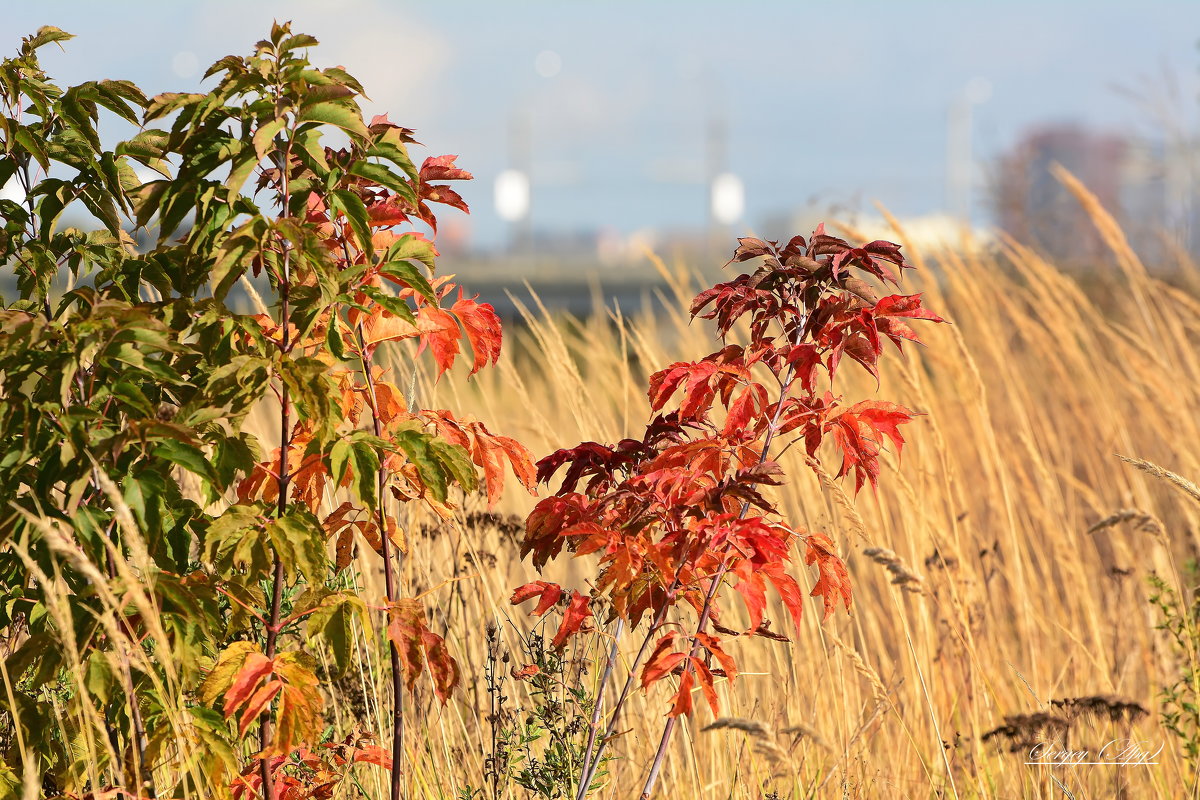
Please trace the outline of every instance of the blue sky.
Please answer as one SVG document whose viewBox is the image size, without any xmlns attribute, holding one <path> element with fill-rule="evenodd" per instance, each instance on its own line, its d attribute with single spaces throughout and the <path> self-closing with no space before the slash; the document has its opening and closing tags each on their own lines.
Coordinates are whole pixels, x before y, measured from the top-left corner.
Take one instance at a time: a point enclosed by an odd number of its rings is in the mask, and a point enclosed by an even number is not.
<svg viewBox="0 0 1200 800">
<path fill-rule="evenodd" d="M 508 231 L 492 207 L 492 179 L 519 156 L 512 131 L 524 126 L 534 184 L 533 216 L 536 227 L 561 231 L 606 227 L 626 233 L 642 228 L 701 227 L 706 217 L 706 132 L 710 119 L 722 120 L 727 130 L 723 162 L 746 183 L 746 224 L 811 204 L 855 208 L 879 201 L 904 216 L 938 212 L 946 205 L 947 111 L 972 78 L 987 80 L 991 96 L 974 108 L 973 150 L 983 163 L 1012 144 L 1026 128 L 1044 122 L 1078 121 L 1105 130 L 1155 136 L 1167 123 L 1194 128 L 1200 99 L 1200 1 L 1111 2 L 653 2 L 285 2 L 209 2 L 53 2 L 9 4 L 1 27 L 6 51 L 41 24 L 54 24 L 79 36 L 45 60 L 53 76 L 68 82 L 100 77 L 130 78 L 151 92 L 195 88 L 205 65 L 228 53 L 246 53 L 277 17 L 322 40 L 314 61 L 345 66 L 365 83 L 373 109 L 415 129 L 431 154 L 454 153 L 478 178 L 462 192 L 472 205 L 471 237 L 480 246 L 503 241 Z"/>
</svg>

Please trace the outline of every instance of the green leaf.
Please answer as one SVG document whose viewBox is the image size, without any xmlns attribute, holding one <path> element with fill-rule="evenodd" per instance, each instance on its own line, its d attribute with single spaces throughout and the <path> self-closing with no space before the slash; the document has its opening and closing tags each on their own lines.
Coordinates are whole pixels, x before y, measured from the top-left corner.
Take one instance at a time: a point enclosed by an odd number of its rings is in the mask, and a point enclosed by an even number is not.
<svg viewBox="0 0 1200 800">
<path fill-rule="evenodd" d="M 415 206 L 418 202 L 418 198 L 412 185 L 404 178 L 395 173 L 382 164 L 365 161 L 355 161 L 349 169 L 350 174 L 363 178 L 385 188 L 389 189 Z"/>
<path fill-rule="evenodd" d="M 311 612 L 307 617 L 307 636 L 310 642 L 319 637 L 329 646 L 336 667 L 334 677 L 340 677 L 353 662 L 354 644 L 354 633 L 353 620 L 357 617 L 362 631 L 369 637 L 374 634 L 366 605 L 362 599 L 348 592 L 332 592 L 322 586 L 314 586 L 307 589 L 296 601 L 295 613 Z"/>
<path fill-rule="evenodd" d="M 368 132 L 357 106 L 336 101 L 328 101 L 315 104 L 301 109 L 296 118 L 298 123 L 315 122 L 332 125 L 346 131 L 354 136 L 365 138 Z"/>
<path fill-rule="evenodd" d="M 316 518 L 306 511 L 294 510 L 288 515 L 272 521 L 267 526 L 268 536 L 289 574 L 301 573 L 310 584 L 319 584 L 323 582 L 326 570 L 325 533 Z"/>
<path fill-rule="evenodd" d="M 312 47 L 317 46 L 319 43 L 317 39 L 307 34 L 296 34 L 285 39 L 280 43 L 277 49 L 280 54 L 288 52 L 294 49 Z"/>
<path fill-rule="evenodd" d="M 374 286 L 363 286 L 358 290 L 364 295 L 369 298 L 377 305 L 393 315 L 401 318 L 410 323 L 415 325 L 417 321 L 413 312 L 406 300 L 387 294 Z M 369 312 L 373 310 L 368 308 Z"/>
<path fill-rule="evenodd" d="M 407 286 L 417 292 L 432 304 L 436 306 L 438 302 L 437 296 L 428 280 L 421 274 L 420 270 L 407 261 L 391 261 L 379 267 L 380 274 L 399 282 Z"/>
<path fill-rule="evenodd" d="M 13 136 L 13 140 L 18 144 L 45 170 L 49 170 L 50 164 L 44 144 L 39 136 L 25 126 L 18 126 Z"/>
<path fill-rule="evenodd" d="M 389 131 L 366 150 L 366 156 L 380 158 L 390 161 L 397 166 L 414 182 L 419 181 L 419 172 L 412 162 L 407 149 L 393 130 Z"/>
<path fill-rule="evenodd" d="M 215 484 L 219 483 L 217 476 L 207 456 L 199 448 L 176 439 L 166 439 L 159 443 L 152 453 L 154 457 L 164 459 L 173 463 L 211 483 Z"/>
<path fill-rule="evenodd" d="M 432 435 L 416 429 L 399 430 L 393 437 L 393 441 L 415 466 L 426 490 L 438 501 L 444 503 L 448 496 L 448 488 L 447 471 L 442 461 L 430 447 L 430 442 L 434 439 Z"/>
<path fill-rule="evenodd" d="M 253 143 L 255 151 L 259 159 L 264 158 L 271 150 L 274 144 L 274 138 L 285 128 L 286 120 L 282 118 L 276 118 L 260 126 L 253 136 Z"/>
<path fill-rule="evenodd" d="M 41 26 L 33 37 L 30 38 L 22 49 L 31 52 L 45 45 L 53 42 L 71 40 L 75 35 L 66 32 L 54 26 Z"/>
<path fill-rule="evenodd" d="M 368 213 L 365 205 L 359 195 L 351 191 L 343 189 L 334 189 L 329 196 L 332 207 L 343 212 L 349 220 L 360 250 L 371 258 L 373 254 L 372 237 Z"/>
<path fill-rule="evenodd" d="M 224 299 L 233 284 L 247 269 L 250 256 L 258 251 L 260 246 L 261 230 L 264 224 L 260 217 L 248 222 L 236 230 L 225 240 L 217 254 L 209 275 L 210 283 L 213 287 L 214 296 L 219 300 Z"/>
<path fill-rule="evenodd" d="M 327 327 L 326 338 L 326 346 L 332 356 L 340 362 L 344 362 L 347 357 L 341 325 L 340 317 L 334 312 L 330 317 Z"/>
<path fill-rule="evenodd" d="M 442 463 L 460 486 L 467 492 L 475 491 L 478 484 L 478 475 L 466 449 L 440 438 L 433 438 L 429 444 L 429 449 Z"/>
</svg>

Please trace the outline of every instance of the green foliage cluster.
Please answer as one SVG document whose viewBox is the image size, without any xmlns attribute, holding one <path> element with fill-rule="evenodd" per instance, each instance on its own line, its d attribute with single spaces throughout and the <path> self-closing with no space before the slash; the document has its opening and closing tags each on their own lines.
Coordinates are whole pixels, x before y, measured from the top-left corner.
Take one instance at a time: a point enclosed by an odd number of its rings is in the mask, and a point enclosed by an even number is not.
<svg viewBox="0 0 1200 800">
<path fill-rule="evenodd" d="M 1194 590 L 1178 590 L 1157 574 L 1150 574 L 1147 579 L 1150 587 L 1149 602 L 1158 612 L 1159 622 L 1156 628 L 1164 633 L 1178 669 L 1177 673 L 1168 677 L 1159 687 L 1160 717 L 1163 725 L 1178 741 L 1195 780 L 1196 765 L 1200 760 L 1200 595 Z M 1193 579 L 1198 576 L 1194 562 L 1188 572 Z"/>
<path fill-rule="evenodd" d="M 116 788 L 138 796 L 262 792 L 301 798 L 333 785 L 358 763 L 392 766 L 383 749 L 352 740 L 315 752 L 327 735 L 320 712 L 318 648 L 336 676 L 349 666 L 353 626 L 372 632 L 367 599 L 338 577 L 356 543 L 366 540 L 385 560 L 393 672 L 411 683 L 427 664 L 440 691 L 453 685 L 454 666 L 415 602 L 402 601 L 393 580 L 395 505 L 417 498 L 445 508 L 453 488 L 476 489 L 478 459 L 401 404 L 384 414 L 386 385 L 371 357 L 381 343 L 406 340 L 428 346 L 443 371 L 455 358 L 461 323 L 481 365 L 499 355 L 489 307 L 459 298 L 451 314 L 440 306 L 451 288 L 433 275 L 436 250 L 421 234 L 392 232 L 397 224 L 437 225 L 428 202 L 465 203 L 432 180 L 470 178 L 444 156 L 417 169 L 408 154 L 411 132 L 382 118 L 364 122 L 358 102 L 364 88 L 341 68 L 317 69 L 306 58 L 316 40 L 277 24 L 249 57 L 227 56 L 207 70 L 211 91 L 147 96 L 128 81 L 101 80 L 61 89 L 40 68 L 39 49 L 72 37 L 50 26 L 23 40 L 18 55 L 0 62 L 0 186 L 15 176 L 25 199 L 1 201 L 0 262 L 15 272 L 17 293 L 0 310 L 0 678 L 0 797 L 98 793 Z M 266 408 L 279 415 L 279 441 L 262 442 L 246 429 L 250 413 Z M 269 296 L 257 314 L 240 313 L 229 301 L 235 285 L 254 289 L 251 275 Z M 109 114 L 139 127 L 137 134 L 108 150 L 99 131 Z M 95 226 L 66 224 L 83 211 Z M 334 514 L 328 497 L 350 497 Z"/>
</svg>

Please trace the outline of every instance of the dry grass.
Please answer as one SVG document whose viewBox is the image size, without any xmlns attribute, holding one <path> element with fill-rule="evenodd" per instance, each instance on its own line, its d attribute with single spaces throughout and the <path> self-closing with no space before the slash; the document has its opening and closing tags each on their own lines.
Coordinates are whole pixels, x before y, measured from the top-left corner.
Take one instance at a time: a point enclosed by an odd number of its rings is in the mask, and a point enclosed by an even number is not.
<svg viewBox="0 0 1200 800">
<path fill-rule="evenodd" d="M 1156 640 L 1143 577 L 1152 569 L 1178 583 L 1177 567 L 1197 551 L 1200 508 L 1173 491 L 1196 489 L 1181 478 L 1172 485 L 1122 462 L 1116 453 L 1135 455 L 1178 476 L 1200 476 L 1200 301 L 1149 276 L 1103 211 L 1073 186 L 1104 232 L 1120 267 L 1120 291 L 1100 306 L 1081 285 L 1014 241 L 995 254 L 914 253 L 926 263 L 907 290 L 927 292 L 926 304 L 954 323 L 923 330 L 929 344 L 884 368 L 879 393 L 925 413 L 905 432 L 910 443 L 876 494 L 847 499 L 844 485 L 814 473 L 797 447 L 782 458 L 791 480 L 777 495 L 794 524 L 830 532 L 846 555 L 855 590 L 854 612 L 821 625 L 814 606 L 790 644 L 760 639 L 733 644 L 745 674 L 720 690 L 726 720 L 715 723 L 704 708 L 677 733 L 660 784 L 662 798 L 973 798 L 1064 797 L 1063 785 L 1077 797 L 1191 796 L 1184 763 L 1156 719 L 1156 683 L 1170 666 Z M 497 431 L 520 438 L 538 455 L 585 440 L 609 441 L 637 432 L 646 415 L 645 382 L 649 370 L 712 350 L 711 329 L 688 323 L 682 307 L 698 286 L 686 270 L 658 265 L 672 280 L 666 316 L 602 312 L 579 321 L 530 308 L 525 327 L 510 330 L 506 358 L 468 384 L 452 373 L 434 386 L 423 373 L 415 378 L 418 404 L 472 412 Z M 403 563 L 403 585 L 411 596 L 425 591 L 435 627 L 445 632 L 466 679 L 455 700 L 442 709 L 426 686 L 409 708 L 411 798 L 455 798 L 464 784 L 480 784 L 488 738 L 483 672 L 486 622 L 525 617 L 506 603 L 513 587 L 535 576 L 517 557 L 514 531 L 477 515 L 469 525 L 434 526 L 430 520 L 409 520 L 412 553 Z M 1152 712 L 1131 726 L 1134 738 L 1167 745 L 1155 767 L 1053 769 L 1033 766 L 983 735 L 1014 715 L 1059 714 L 1051 698 L 1126 697 Z M 658 739 L 667 692 L 635 697 L 605 797 L 634 797 Z M 387 658 L 363 636 L 359 670 L 330 696 L 338 728 L 360 724 L 384 739 L 387 682 L 378 677 Z M 365 548 L 356 565 L 360 578 L 382 595 L 378 560 Z M 522 514 L 533 501 L 515 493 L 512 479 L 502 512 Z M 552 578 L 582 585 L 589 566 L 583 562 Z M 364 773 L 364 788 L 384 798 L 381 776 Z M 411 368 L 397 364 L 398 383 L 408 386 Z M 873 392 L 866 380 L 845 389 L 848 394 Z"/>
<path fill-rule="evenodd" d="M 1197 509 L 1161 482 L 1122 463 L 1117 454 L 1130 452 L 1182 475 L 1200 475 L 1200 306 L 1194 298 L 1149 276 L 1105 214 L 1089 204 L 1120 265 L 1120 292 L 1098 304 L 1081 285 L 1014 241 L 992 256 L 929 252 L 913 287 L 955 324 L 927 331 L 928 346 L 884 371 L 880 393 L 926 413 L 911 427 L 910 445 L 875 497 L 865 491 L 850 508 L 840 487 L 820 480 L 794 449 L 783 460 L 793 480 L 780 494 L 793 521 L 835 534 L 847 554 L 856 589 L 854 613 L 821 626 L 814 612 L 791 644 L 755 640 L 737 645 L 747 673 L 723 693 L 726 715 L 777 730 L 802 721 L 831 744 L 829 752 L 801 740 L 793 755 L 797 771 L 780 773 L 773 754 L 745 747 L 729 730 L 694 734 L 710 722 L 703 710 L 674 745 L 662 785 L 665 798 L 808 796 L 895 797 L 1063 797 L 1059 781 L 1078 796 L 1113 796 L 1114 767 L 1082 767 L 1065 771 L 1033 766 L 982 736 L 1008 715 L 1053 711 L 1050 698 L 1121 694 L 1155 710 L 1155 685 L 1164 664 L 1142 578 L 1150 569 L 1170 578 L 1197 547 Z M 425 401 L 472 411 L 541 453 L 582 440 L 608 441 L 636 432 L 645 410 L 646 369 L 709 352 L 711 331 L 682 316 L 564 320 L 534 309 L 502 367 L 469 386 L 450 380 L 423 389 Z M 511 613 L 504 603 L 506 589 L 533 576 L 504 541 L 466 531 L 459 546 L 501 552 L 496 568 L 483 570 L 457 633 L 461 656 L 472 665 L 481 652 L 470 620 Z M 1135 737 L 1166 745 L 1158 766 L 1126 768 L 1121 779 L 1132 796 L 1184 796 L 1191 789 L 1173 743 L 1151 715 L 1134 726 Z M 629 797 L 654 747 L 665 697 L 651 696 L 631 716 L 640 723 L 622 741 L 619 787 L 603 796 Z M 434 716 L 434 742 L 445 732 L 451 752 L 479 752 L 470 704 Z M 429 752 L 421 772 L 469 779 L 474 763 Z M 421 584 L 435 581 L 445 561 L 419 552 L 409 567 Z M 1089 530 L 1127 507 L 1165 527 L 1109 523 L 1100 531 Z M 700 287 L 679 281 L 679 270 L 665 270 L 679 299 Z M 874 716 L 882 686 L 888 686 L 885 710 Z"/>
</svg>

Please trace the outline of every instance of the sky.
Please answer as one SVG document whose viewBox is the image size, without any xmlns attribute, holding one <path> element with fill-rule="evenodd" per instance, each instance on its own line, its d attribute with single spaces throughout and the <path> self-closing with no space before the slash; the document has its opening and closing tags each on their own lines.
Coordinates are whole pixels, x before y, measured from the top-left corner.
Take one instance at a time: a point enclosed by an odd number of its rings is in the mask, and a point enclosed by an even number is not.
<svg viewBox="0 0 1200 800">
<path fill-rule="evenodd" d="M 0 30 L 6 52 L 42 24 L 53 24 L 78 36 L 42 59 L 51 75 L 67 83 L 103 77 L 132 79 L 148 92 L 196 90 L 205 67 L 228 53 L 247 54 L 277 18 L 322 41 L 310 55 L 319 66 L 343 65 L 367 87 L 369 110 L 417 130 L 419 156 L 455 153 L 477 179 L 460 190 L 472 207 L 469 240 L 481 249 L 501 244 L 513 233 L 494 208 L 493 184 L 500 171 L 518 166 L 532 177 L 532 227 L 558 234 L 602 229 L 625 235 L 646 229 L 702 229 L 708 218 L 708 184 L 714 168 L 734 173 L 746 188 L 741 226 L 757 228 L 805 207 L 858 210 L 879 202 L 903 217 L 939 213 L 947 208 L 948 113 L 974 87 L 970 138 L 975 170 L 974 214 L 983 215 L 982 186 L 988 166 L 1032 126 L 1073 121 L 1102 130 L 1156 138 L 1170 125 L 1194 131 L 1200 104 L 1200 0 L 956 2 L 713 2 L 660 0 L 592 2 L 401 2 L 397 0 L 196 2 L 43 2 L 7 4 Z"/>
</svg>

